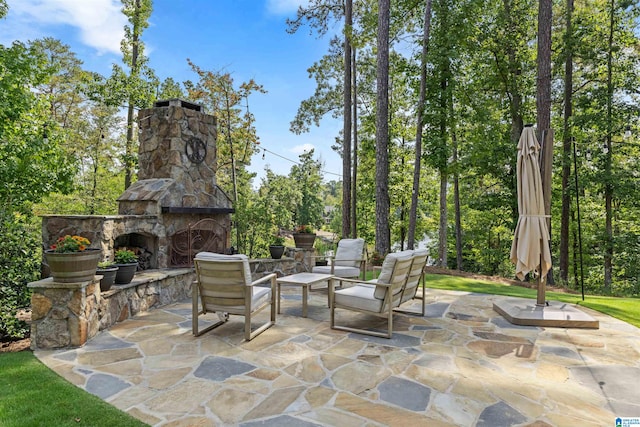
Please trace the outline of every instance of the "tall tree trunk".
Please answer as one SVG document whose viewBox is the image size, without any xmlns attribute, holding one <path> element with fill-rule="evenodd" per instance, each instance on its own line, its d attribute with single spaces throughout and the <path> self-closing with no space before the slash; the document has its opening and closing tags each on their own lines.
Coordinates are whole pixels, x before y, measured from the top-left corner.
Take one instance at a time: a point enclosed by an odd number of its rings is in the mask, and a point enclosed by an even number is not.
<svg viewBox="0 0 640 427">
<path fill-rule="evenodd" d="M 550 216 L 551 198 L 551 174 L 553 139 L 550 120 L 551 114 L 551 37 L 552 15 L 552 0 L 539 0 L 538 17 L 538 36 L 537 77 L 538 81 L 537 88 L 537 122 L 542 148 L 542 158 L 546 161 L 542 161 L 542 178 L 545 207 L 545 214 Z M 547 283 L 553 284 L 553 270 L 550 269 L 547 276 Z M 547 226 L 550 233 L 551 227 L 551 220 L 547 217 Z M 551 235 L 548 242 L 551 247 Z"/>
<path fill-rule="evenodd" d="M 125 167 L 125 189 L 129 188 L 132 182 L 132 178 L 134 165 L 133 158 L 133 139 L 134 131 L 133 133 L 134 121 L 134 108 L 133 101 L 130 101 L 128 106 L 127 117 L 126 147 L 125 148 L 125 159 L 124 163 Z"/>
<path fill-rule="evenodd" d="M 566 7 L 565 54 L 565 72 L 563 133 L 562 174 L 562 205 L 560 239 L 559 268 L 561 282 L 564 286 L 568 284 L 569 259 L 569 237 L 571 201 L 570 186 L 571 171 L 572 131 L 570 124 L 570 120 L 572 116 L 573 69 L 573 41 L 572 26 L 573 0 L 567 0 Z"/>
<path fill-rule="evenodd" d="M 356 53 L 356 49 L 352 47 L 352 91 L 353 95 L 352 100 L 352 105 L 353 111 L 352 115 L 353 119 L 352 123 L 353 133 L 353 175 L 351 187 L 352 187 L 351 204 L 351 234 L 353 238 L 357 238 L 358 233 L 357 230 L 357 183 L 358 158 L 358 124 L 357 120 L 358 116 L 357 89 Z"/>
<path fill-rule="evenodd" d="M 132 177 L 135 164 L 133 151 L 134 133 L 134 124 L 135 120 L 134 115 L 134 100 L 130 96 L 127 114 L 127 126 L 125 152 L 125 189 L 129 188 L 132 182 Z M 138 27 L 140 19 L 136 17 L 133 21 L 132 39 L 131 74 L 138 78 L 139 73 L 138 64 L 139 40 L 139 33 L 140 31 Z M 136 0 L 135 5 L 135 10 L 134 14 L 138 16 L 141 6 L 140 1 Z"/>
<path fill-rule="evenodd" d="M 351 101 L 352 97 L 351 84 L 351 45 L 350 40 L 352 28 L 352 0 L 346 0 L 345 5 L 344 46 L 344 72 L 343 113 L 344 117 L 343 140 L 343 200 L 342 207 L 343 211 L 342 222 L 342 236 L 346 238 L 351 235 L 351 197 L 352 193 L 351 170 L 351 137 L 352 133 L 351 110 Z"/>
<path fill-rule="evenodd" d="M 579 278 L 580 271 L 579 269 L 578 260 L 579 242 L 577 232 L 577 227 L 573 227 L 572 234 L 573 260 L 572 265 L 573 263 L 574 286 L 574 289 L 578 289 L 580 285 Z M 575 221 L 575 211 L 571 210 L 571 217 L 572 221 Z M 577 188 L 576 191 L 580 191 Z"/>
<path fill-rule="evenodd" d="M 415 160 L 414 165 L 413 182 L 410 211 L 408 235 L 407 240 L 407 249 L 414 249 L 415 243 L 415 234 L 417 219 L 417 209 L 420 184 L 422 149 L 422 136 L 423 124 L 424 106 L 426 98 L 426 89 L 427 59 L 431 19 L 431 10 L 432 0 L 428 0 L 425 9 L 423 33 L 421 63 L 421 72 L 420 89 L 417 112 L 416 125 Z"/>
<path fill-rule="evenodd" d="M 448 224 L 447 217 L 447 187 L 448 175 L 446 170 L 440 170 L 440 197 L 439 212 L 440 216 L 439 223 L 439 266 L 446 269 L 448 264 L 447 255 L 447 228 Z"/>
<path fill-rule="evenodd" d="M 389 154 L 388 150 L 389 130 L 388 126 L 389 60 L 389 35 L 390 13 L 390 0 L 378 0 L 377 69 L 377 83 L 376 90 L 377 94 L 376 125 L 376 238 L 375 249 L 378 253 L 386 255 L 390 250 L 390 239 L 389 218 L 390 202 L 388 189 L 389 167 Z"/>
<path fill-rule="evenodd" d="M 453 148 L 453 158 L 454 174 L 453 178 L 454 190 L 455 225 L 456 251 L 456 268 L 461 271 L 463 270 L 462 237 L 461 218 L 460 196 L 459 187 L 459 175 L 458 152 L 458 141 L 457 134 L 454 132 L 452 136 Z"/>
<path fill-rule="evenodd" d="M 613 240 L 612 213 L 613 187 L 611 180 L 612 166 L 612 135 L 613 131 L 612 127 L 613 113 L 613 42 L 614 28 L 615 0 L 610 0 L 610 8 L 607 61 L 607 88 L 606 115 L 607 133 L 605 142 L 607 150 L 605 157 L 605 230 L 606 235 L 605 240 L 604 269 L 604 288 L 605 292 L 610 293 L 612 281 Z"/>
</svg>

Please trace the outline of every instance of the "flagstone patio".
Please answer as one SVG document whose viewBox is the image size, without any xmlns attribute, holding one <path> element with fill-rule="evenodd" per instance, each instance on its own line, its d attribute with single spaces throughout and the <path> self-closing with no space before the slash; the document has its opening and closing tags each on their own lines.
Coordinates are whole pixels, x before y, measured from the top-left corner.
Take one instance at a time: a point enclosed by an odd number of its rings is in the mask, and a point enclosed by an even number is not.
<svg viewBox="0 0 640 427">
<path fill-rule="evenodd" d="M 428 290 L 427 316 L 395 314 L 393 340 L 330 330 L 326 290 L 311 292 L 308 318 L 301 317 L 300 289 L 283 289 L 282 314 L 277 316 L 277 324 L 248 343 L 243 340 L 243 318 L 233 316 L 227 324 L 195 339 L 191 334 L 191 301 L 169 305 L 124 321 L 102 332 L 80 349 L 34 352 L 39 359 L 67 380 L 153 426 L 453 426 L 613 426 L 616 417 L 640 417 L 640 389 L 635 382 L 640 376 L 640 329 L 600 313 L 582 308 L 599 321 L 600 329 L 569 329 L 511 325 L 491 308 L 499 296 Z M 338 319 L 379 325 L 380 319 L 339 311 Z M 419 312 L 419 302 L 402 307 Z"/>
</svg>

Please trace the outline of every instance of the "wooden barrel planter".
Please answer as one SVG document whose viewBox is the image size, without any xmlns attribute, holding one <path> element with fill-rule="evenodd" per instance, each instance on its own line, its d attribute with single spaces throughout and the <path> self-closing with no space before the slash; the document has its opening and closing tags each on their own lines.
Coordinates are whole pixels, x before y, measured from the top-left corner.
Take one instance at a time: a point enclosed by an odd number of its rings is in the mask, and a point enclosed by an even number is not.
<svg viewBox="0 0 640 427">
<path fill-rule="evenodd" d="M 314 233 L 293 233 L 293 237 L 297 248 L 308 249 L 312 249 L 315 241 L 316 234 Z"/>
<path fill-rule="evenodd" d="M 83 251 L 64 253 L 58 253 L 51 250 L 45 250 L 44 255 L 54 281 L 61 283 L 71 283 L 91 281 L 94 277 L 96 273 L 97 264 L 101 258 L 101 249 L 90 248 Z"/>
</svg>

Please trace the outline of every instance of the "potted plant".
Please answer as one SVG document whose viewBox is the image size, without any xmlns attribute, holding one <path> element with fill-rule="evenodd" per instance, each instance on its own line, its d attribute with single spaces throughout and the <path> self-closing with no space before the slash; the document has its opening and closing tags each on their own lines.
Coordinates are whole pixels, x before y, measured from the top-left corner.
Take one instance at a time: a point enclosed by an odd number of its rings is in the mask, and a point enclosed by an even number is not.
<svg viewBox="0 0 640 427">
<path fill-rule="evenodd" d="M 94 248 L 89 248 L 90 242 L 87 238 L 75 235 L 66 235 L 59 238 L 49 249 L 44 251 L 44 257 L 54 281 L 64 283 L 84 282 L 92 280 L 95 276 L 97 264 L 101 256 L 101 250 Z"/>
<path fill-rule="evenodd" d="M 131 282 L 137 269 L 138 263 L 138 259 L 133 251 L 125 249 L 115 251 L 114 262 L 118 267 L 118 271 L 116 272 L 115 283 L 118 284 L 127 284 Z"/>
<path fill-rule="evenodd" d="M 117 272 L 119 269 L 118 265 L 111 261 L 104 261 L 98 263 L 97 267 L 96 274 L 102 276 L 102 279 L 100 281 L 100 288 L 102 292 L 108 291 L 114 283 Z"/>
<path fill-rule="evenodd" d="M 293 236 L 295 243 L 296 247 L 306 249 L 312 249 L 316 236 L 316 235 L 313 229 L 310 225 L 299 225 L 294 229 Z"/>
<path fill-rule="evenodd" d="M 318 254 L 315 258 L 315 266 L 328 266 L 328 260 L 333 254 L 333 243 L 328 243 L 322 239 L 317 239 L 314 245 L 317 254 Z"/>
<path fill-rule="evenodd" d="M 272 244 L 269 247 L 269 249 L 272 259 L 280 259 L 283 255 L 285 249 L 284 242 L 284 238 L 278 235 L 273 238 Z"/>
</svg>

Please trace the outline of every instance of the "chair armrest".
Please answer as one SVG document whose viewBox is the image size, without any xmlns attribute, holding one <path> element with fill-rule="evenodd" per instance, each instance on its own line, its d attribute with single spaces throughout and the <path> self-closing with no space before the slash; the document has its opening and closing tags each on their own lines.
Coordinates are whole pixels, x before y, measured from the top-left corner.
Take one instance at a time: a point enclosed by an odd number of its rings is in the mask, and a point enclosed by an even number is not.
<svg viewBox="0 0 640 427">
<path fill-rule="evenodd" d="M 368 282 L 360 279 L 340 278 L 336 278 L 338 281 L 343 282 L 358 284 L 369 285 L 373 284 Z"/>
<path fill-rule="evenodd" d="M 270 279 L 272 282 L 272 288 L 275 281 L 276 276 L 277 278 L 277 274 L 275 273 L 271 273 L 251 283 L 250 286 L 252 286 L 269 281 Z"/>
<path fill-rule="evenodd" d="M 374 283 L 361 280 L 358 279 L 340 278 L 339 279 L 340 282 L 344 282 L 357 284 L 361 284 L 367 286 L 374 286 L 389 287 L 393 286 L 391 284 L 383 283 Z"/>
</svg>

